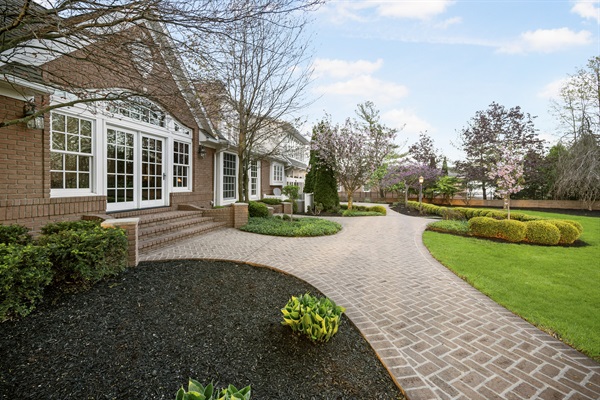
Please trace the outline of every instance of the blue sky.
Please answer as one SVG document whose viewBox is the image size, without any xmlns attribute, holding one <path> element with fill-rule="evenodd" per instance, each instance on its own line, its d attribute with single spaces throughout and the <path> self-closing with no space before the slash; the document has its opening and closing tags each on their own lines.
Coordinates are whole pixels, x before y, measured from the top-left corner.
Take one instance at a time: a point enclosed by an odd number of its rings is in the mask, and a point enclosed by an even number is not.
<svg viewBox="0 0 600 400">
<path fill-rule="evenodd" d="M 415 143 L 420 131 L 427 131 L 444 154 L 454 161 L 463 155 L 451 145 L 478 110 L 485 110 L 494 101 L 507 107 L 521 106 L 523 111 L 537 117 L 534 122 L 542 137 L 550 141 L 556 141 L 556 121 L 549 111 L 550 98 L 555 96 L 562 81 L 593 57 L 600 54 L 600 1 L 543 1 L 473 0 L 467 1 L 423 0 L 417 1 L 390 0 L 386 1 L 329 1 L 314 13 L 313 32 L 315 78 L 307 95 L 319 99 L 307 109 L 307 123 L 302 132 L 309 135 L 311 126 L 327 112 L 335 122 L 342 122 L 347 117 L 353 117 L 357 104 L 371 99 L 381 112 L 382 120 L 387 126 L 404 129 L 399 133 L 398 142 Z"/>
</svg>

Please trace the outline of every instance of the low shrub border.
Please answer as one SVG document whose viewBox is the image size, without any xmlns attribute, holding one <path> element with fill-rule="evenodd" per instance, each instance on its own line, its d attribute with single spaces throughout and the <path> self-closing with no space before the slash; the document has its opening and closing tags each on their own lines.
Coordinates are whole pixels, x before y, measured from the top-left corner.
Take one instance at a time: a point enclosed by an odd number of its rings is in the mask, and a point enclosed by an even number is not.
<svg viewBox="0 0 600 400">
<path fill-rule="evenodd" d="M 511 213 L 511 219 L 507 220 L 508 213 L 504 211 L 483 209 L 476 209 L 460 207 L 454 208 L 442 207 L 422 202 L 422 210 L 429 214 L 440 215 L 446 220 L 468 220 L 468 230 L 467 235 L 479 237 L 494 238 L 516 243 L 523 242 L 542 245 L 568 245 L 573 243 L 583 234 L 583 227 L 578 222 L 569 220 L 551 220 L 516 212 Z M 428 230 L 458 234 L 465 234 L 462 230 L 458 230 L 453 226 L 433 223 L 428 226 Z M 421 204 L 410 200 L 407 204 L 410 209 L 419 210 Z"/>
<path fill-rule="evenodd" d="M 46 224 L 42 229 L 42 236 L 34 242 L 26 228 L 18 225 L 0 226 L 0 292 L 0 321 L 15 317 L 23 317 L 29 314 L 42 297 L 45 288 L 49 285 L 54 286 L 60 292 L 86 290 L 104 277 L 117 275 L 127 267 L 128 242 L 125 232 L 118 228 L 102 228 L 98 222 L 88 221 L 72 221 Z"/>
<path fill-rule="evenodd" d="M 298 237 L 309 237 L 331 235 L 336 233 L 342 228 L 340 224 L 330 221 L 324 219 L 308 217 L 290 219 L 289 214 L 282 217 L 274 217 L 262 218 L 250 217 L 247 225 L 242 226 L 240 230 L 259 234 L 275 236 Z"/>
<path fill-rule="evenodd" d="M 344 216 L 352 217 L 357 216 L 384 216 L 387 214 L 386 207 L 379 205 L 371 206 L 357 205 L 353 205 L 352 210 L 348 210 L 347 204 L 340 204 L 340 213 Z"/>
</svg>

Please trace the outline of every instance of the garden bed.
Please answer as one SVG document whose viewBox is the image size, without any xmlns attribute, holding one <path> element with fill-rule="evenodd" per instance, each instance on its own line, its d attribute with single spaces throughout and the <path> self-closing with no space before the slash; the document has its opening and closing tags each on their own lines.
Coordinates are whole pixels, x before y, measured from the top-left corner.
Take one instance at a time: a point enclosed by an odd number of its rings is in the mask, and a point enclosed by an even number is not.
<svg viewBox="0 0 600 400">
<path fill-rule="evenodd" d="M 314 287 L 291 276 L 266 269 L 231 262 L 177 261 L 145 263 L 116 277 L 97 284 L 89 292 L 64 296 L 53 304 L 48 299 L 24 320 L 0 323 L 0 398 L 89 399 L 174 399 L 176 391 L 192 377 L 205 384 L 213 381 L 220 387 L 230 384 L 240 387 L 252 385 L 252 399 L 403 399 L 402 395 L 372 349 L 352 323 L 343 315 L 339 332 L 326 344 L 315 344 L 280 324 L 282 308 L 291 296 L 308 292 L 321 295 Z"/>
</svg>

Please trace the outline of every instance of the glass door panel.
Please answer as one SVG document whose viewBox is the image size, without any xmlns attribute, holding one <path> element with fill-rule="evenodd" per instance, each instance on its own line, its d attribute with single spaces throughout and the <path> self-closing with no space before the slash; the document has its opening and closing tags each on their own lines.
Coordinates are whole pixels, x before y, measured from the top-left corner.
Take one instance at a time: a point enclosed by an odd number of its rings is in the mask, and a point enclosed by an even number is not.
<svg viewBox="0 0 600 400">
<path fill-rule="evenodd" d="M 134 134 L 113 129 L 107 129 L 107 173 L 106 177 L 108 211 L 136 208 L 134 164 L 136 160 L 134 148 L 135 140 Z"/>
<path fill-rule="evenodd" d="M 164 144 L 162 139 L 155 138 L 142 135 L 141 140 L 141 203 L 141 207 L 160 206 L 165 204 L 164 199 L 163 153 Z"/>
</svg>

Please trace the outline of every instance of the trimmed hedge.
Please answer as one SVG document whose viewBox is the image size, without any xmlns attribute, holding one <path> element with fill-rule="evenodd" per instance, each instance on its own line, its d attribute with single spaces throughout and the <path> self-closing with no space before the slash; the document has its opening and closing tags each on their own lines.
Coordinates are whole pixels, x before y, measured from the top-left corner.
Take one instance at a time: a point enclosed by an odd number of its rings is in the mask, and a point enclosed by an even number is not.
<svg viewBox="0 0 600 400">
<path fill-rule="evenodd" d="M 53 232 L 40 237 L 39 244 L 46 247 L 55 272 L 54 283 L 59 285 L 68 284 L 75 284 L 85 289 L 105 277 L 116 275 L 124 270 L 127 265 L 127 256 L 128 242 L 125 232 L 121 229 L 109 228 L 107 229 L 89 221 L 76 221 L 79 223 L 68 223 L 48 224 L 41 232 Z M 67 225 L 76 229 L 64 229 Z"/>
<path fill-rule="evenodd" d="M 560 234 L 560 230 L 556 226 L 549 222 L 545 221 L 531 221 L 527 223 L 526 240 L 531 243 L 547 245 L 555 245 L 559 243 L 561 237 Z"/>
<path fill-rule="evenodd" d="M 264 198 L 259 201 L 260 202 L 269 205 L 278 205 L 282 203 L 282 200 L 277 198 Z"/>
<path fill-rule="evenodd" d="M 526 235 L 526 227 L 527 223 L 515 220 L 508 220 L 499 220 L 495 221 L 498 227 L 499 234 L 499 238 L 506 240 L 510 242 L 521 242 L 525 239 Z"/>
<path fill-rule="evenodd" d="M 557 227 L 560 233 L 559 244 L 571 244 L 580 237 L 580 233 L 576 227 L 567 221 L 559 220 L 547 220 L 547 222 Z"/>
<path fill-rule="evenodd" d="M 32 238 L 29 232 L 28 228 L 20 225 L 12 224 L 14 225 L 0 225 L 0 244 L 7 244 L 5 245 L 14 244 L 26 245 L 32 242 Z"/>
<path fill-rule="evenodd" d="M 29 244 L 24 246 L 17 244 L 11 244 L 7 245 L 2 243 L 0 247 L 0 322 L 15 316 L 23 317 L 29 314 L 34 309 L 37 302 L 41 299 L 45 287 L 51 282 L 53 274 L 48 256 L 45 248 Z"/>
<path fill-rule="evenodd" d="M 266 204 L 259 202 L 249 201 L 248 206 L 249 217 L 252 217 L 265 218 L 269 216 L 268 208 Z"/>
</svg>

